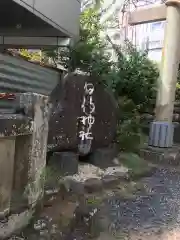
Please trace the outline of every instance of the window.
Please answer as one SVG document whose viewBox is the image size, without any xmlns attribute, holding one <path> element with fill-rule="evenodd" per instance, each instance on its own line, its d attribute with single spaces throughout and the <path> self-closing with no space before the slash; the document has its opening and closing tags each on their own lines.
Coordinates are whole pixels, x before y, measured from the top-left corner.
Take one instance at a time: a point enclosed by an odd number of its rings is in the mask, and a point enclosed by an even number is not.
<svg viewBox="0 0 180 240">
<path fill-rule="evenodd" d="M 154 22 L 156 23 L 151 23 L 150 27 L 149 38 L 150 42 L 158 41 L 162 41 L 164 38 L 164 22 Z"/>
<path fill-rule="evenodd" d="M 156 31 L 161 30 L 163 26 L 161 25 L 163 25 L 162 22 L 153 22 L 155 23 L 151 23 L 151 31 Z"/>
<path fill-rule="evenodd" d="M 151 49 L 162 48 L 163 46 L 163 41 L 159 40 L 155 41 L 149 41 L 149 49 Z"/>
</svg>

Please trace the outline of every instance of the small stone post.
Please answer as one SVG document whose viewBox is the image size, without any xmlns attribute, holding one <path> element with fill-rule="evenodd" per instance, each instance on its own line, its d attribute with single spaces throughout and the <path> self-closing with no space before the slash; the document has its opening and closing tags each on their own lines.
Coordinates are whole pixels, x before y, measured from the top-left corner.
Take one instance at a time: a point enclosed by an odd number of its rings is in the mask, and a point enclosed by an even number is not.
<svg viewBox="0 0 180 240">
<path fill-rule="evenodd" d="M 167 15 L 164 46 L 162 60 L 161 70 L 160 77 L 158 85 L 158 90 L 156 106 L 156 117 L 154 122 L 152 122 L 150 129 L 149 142 L 149 146 L 167 148 L 172 147 L 173 143 L 174 128 L 172 121 L 174 105 L 176 85 L 177 80 L 178 68 L 180 60 L 180 0 L 169 0 L 166 2 L 167 10 Z"/>
</svg>

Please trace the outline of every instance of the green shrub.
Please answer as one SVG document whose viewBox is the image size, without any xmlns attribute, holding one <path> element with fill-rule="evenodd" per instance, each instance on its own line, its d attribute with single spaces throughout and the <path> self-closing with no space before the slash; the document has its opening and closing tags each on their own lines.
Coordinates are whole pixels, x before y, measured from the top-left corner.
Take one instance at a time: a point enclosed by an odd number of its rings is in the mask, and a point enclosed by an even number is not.
<svg viewBox="0 0 180 240">
<path fill-rule="evenodd" d="M 118 144 L 121 151 L 132 152 L 136 152 L 138 153 L 140 148 L 145 141 L 146 137 L 143 133 L 141 127 L 140 119 L 140 115 L 136 106 L 131 99 L 127 99 L 126 97 L 122 98 L 119 98 L 118 104 L 119 106 L 119 119 L 117 129 L 117 136 L 116 140 Z"/>
<path fill-rule="evenodd" d="M 115 94 L 117 98 L 125 96 L 129 99 L 131 99 L 136 106 L 137 111 L 144 111 L 150 109 L 154 107 L 153 105 L 155 101 L 156 95 L 156 85 L 159 74 L 159 71 L 157 67 L 153 62 L 149 60 L 147 54 L 144 52 L 137 51 L 132 45 L 131 43 L 127 42 L 124 52 L 121 51 L 117 52 L 118 57 L 118 61 L 116 65 L 116 71 L 113 72 L 113 76 L 111 73 L 111 79 L 108 81 L 112 81 L 111 85 Z"/>
<path fill-rule="evenodd" d="M 80 38 L 75 44 L 68 49 L 57 49 L 46 52 L 46 55 L 52 57 L 57 62 L 72 71 L 79 69 L 83 71 L 88 72 L 92 75 L 99 77 L 101 84 L 110 89 L 114 94 L 115 98 L 119 105 L 119 119 L 117 129 L 117 141 L 119 144 L 121 150 L 130 150 L 137 151 L 137 150 L 142 138 L 142 133 L 140 123 L 140 114 L 143 112 L 150 112 L 153 110 L 156 97 L 156 84 L 159 74 L 159 70 L 155 63 L 149 60 L 146 52 L 137 51 L 130 42 L 126 42 L 124 49 L 113 44 L 110 39 L 102 39 L 100 33 L 103 27 L 100 23 L 100 19 L 99 12 L 94 8 L 88 8 L 80 15 Z M 108 40 L 117 55 L 117 62 L 110 61 L 106 49 Z"/>
</svg>

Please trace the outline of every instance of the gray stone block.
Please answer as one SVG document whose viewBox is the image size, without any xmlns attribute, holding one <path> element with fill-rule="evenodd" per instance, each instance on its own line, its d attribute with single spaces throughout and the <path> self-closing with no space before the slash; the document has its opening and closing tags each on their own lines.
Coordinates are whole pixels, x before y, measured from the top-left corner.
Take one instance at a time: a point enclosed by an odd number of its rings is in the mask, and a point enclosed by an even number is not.
<svg viewBox="0 0 180 240">
<path fill-rule="evenodd" d="M 61 175 L 64 176 L 76 174 L 78 171 L 78 155 L 76 153 L 70 152 L 56 152 L 51 156 L 50 161 L 51 163 L 55 165 L 58 169 Z"/>
<path fill-rule="evenodd" d="M 97 178 L 93 178 L 86 180 L 84 183 L 84 188 L 86 192 L 91 193 L 101 191 L 103 187 L 102 180 Z"/>
<path fill-rule="evenodd" d="M 178 123 L 174 123 L 175 128 L 174 131 L 174 140 L 173 138 L 174 143 L 175 143 L 179 144 L 180 142 L 180 124 Z"/>
<path fill-rule="evenodd" d="M 89 160 L 91 164 L 92 164 L 101 168 L 106 168 L 110 166 L 114 166 L 115 164 L 113 162 L 114 158 L 117 156 L 118 152 L 116 146 L 112 146 L 114 147 L 104 148 L 98 149 L 92 153 Z"/>
<path fill-rule="evenodd" d="M 81 195 L 84 194 L 84 183 L 82 182 L 77 181 L 74 179 L 68 176 L 69 177 L 66 177 L 62 183 L 61 188 L 64 187 L 67 192 L 70 193 Z"/>
<path fill-rule="evenodd" d="M 120 178 L 119 180 L 118 176 L 110 175 L 106 175 L 108 176 L 104 176 L 102 179 L 103 186 L 106 188 L 108 188 L 112 187 L 117 184 L 120 183 Z"/>
<path fill-rule="evenodd" d="M 148 146 L 140 150 L 140 153 L 141 157 L 148 161 L 159 164 L 166 165 L 176 165 L 174 166 L 180 165 L 180 145 L 173 145 L 173 147 L 172 148 L 168 148 L 162 149 L 164 148 L 150 147 Z"/>
</svg>

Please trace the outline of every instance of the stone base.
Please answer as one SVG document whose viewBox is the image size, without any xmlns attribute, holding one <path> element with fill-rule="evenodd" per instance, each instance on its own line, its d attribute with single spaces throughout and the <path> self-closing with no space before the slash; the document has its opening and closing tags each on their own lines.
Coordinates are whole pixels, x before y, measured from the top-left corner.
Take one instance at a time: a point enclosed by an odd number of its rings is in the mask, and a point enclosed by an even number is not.
<svg viewBox="0 0 180 240">
<path fill-rule="evenodd" d="M 89 162 L 92 164 L 101 168 L 105 168 L 110 166 L 114 166 L 115 165 L 113 159 L 117 156 L 118 152 L 116 146 L 113 146 L 113 147 L 98 149 L 92 153 L 89 159 Z"/>
<path fill-rule="evenodd" d="M 53 165 L 57 166 L 58 169 L 61 175 L 64 176 L 76 174 L 78 171 L 78 155 L 76 153 L 70 152 L 54 152 L 49 161 L 52 162 Z"/>
<path fill-rule="evenodd" d="M 34 210 L 30 209 L 32 210 L 27 210 L 19 214 L 15 214 L 10 216 L 7 220 L 7 221 L 3 223 L 0 222 L 0 238 L 1 240 L 6 239 L 10 237 L 15 233 L 16 233 L 25 227 L 29 224 L 33 216 L 34 212 Z"/>
<path fill-rule="evenodd" d="M 166 122 L 155 121 L 151 123 L 149 137 L 149 146 L 157 147 L 162 148 L 167 148 L 172 147 L 173 143 L 174 127 L 174 126 L 172 123 Z"/>
<path fill-rule="evenodd" d="M 180 145 L 173 145 L 173 147 L 171 148 L 162 148 L 152 147 L 148 146 L 140 150 L 140 156 L 146 160 L 151 162 L 154 163 L 166 165 L 166 164 L 171 165 L 180 165 Z"/>
<path fill-rule="evenodd" d="M 112 188 L 121 182 L 129 180 L 129 172 L 127 168 L 120 166 L 114 167 L 109 167 L 103 170 L 101 168 L 101 175 L 98 171 L 94 172 L 94 166 L 92 166 L 92 165 L 88 167 L 88 172 L 89 170 L 90 174 L 87 174 L 84 170 L 84 172 L 80 170 L 78 175 L 70 176 L 65 176 L 61 182 L 60 191 L 62 194 L 62 189 L 69 193 L 72 193 L 77 195 L 81 195 L 81 196 L 87 193 L 99 192 L 103 189 L 107 188 L 108 189 Z"/>
</svg>

